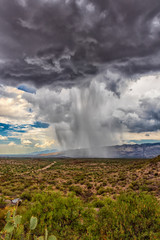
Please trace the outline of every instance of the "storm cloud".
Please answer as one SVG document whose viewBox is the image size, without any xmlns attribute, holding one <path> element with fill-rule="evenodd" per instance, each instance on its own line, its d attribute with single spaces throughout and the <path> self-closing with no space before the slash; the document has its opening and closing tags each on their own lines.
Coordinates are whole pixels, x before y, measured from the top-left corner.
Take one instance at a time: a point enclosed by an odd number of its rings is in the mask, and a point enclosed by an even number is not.
<svg viewBox="0 0 160 240">
<path fill-rule="evenodd" d="M 36 95 L 29 96 L 31 95 L 29 93 L 25 93 L 24 96 L 25 100 L 31 104 L 35 112 L 37 112 L 37 118 L 44 122 L 47 122 L 55 127 L 55 135 L 62 149 L 81 148 L 91 148 L 93 149 L 98 146 L 117 144 L 121 138 L 122 126 L 121 120 L 114 114 L 117 108 L 119 100 L 114 94 L 107 90 L 104 83 L 100 83 L 94 79 L 86 89 L 86 87 L 82 88 L 74 87 L 70 89 L 64 89 L 59 92 L 51 90 L 44 88 L 38 89 Z"/>
<path fill-rule="evenodd" d="M 157 0 L 150 1 L 150 0 L 141 1 L 137 0 L 118 0 L 120 1 L 102 0 L 98 1 L 92 0 L 41 0 L 37 1 L 27 0 L 0 0 L 0 30 L 1 34 L 0 41 L 0 77 L 2 82 L 13 85 L 25 82 L 32 84 L 38 87 L 46 85 L 51 85 L 65 87 L 70 87 L 79 84 L 90 77 L 103 72 L 107 69 L 112 69 L 113 73 L 117 71 L 121 78 L 127 75 L 129 78 L 135 75 L 145 73 L 151 71 L 159 71 L 159 48 L 160 26 L 160 2 Z M 108 85 L 112 91 L 118 92 L 115 82 L 114 86 Z"/>
</svg>

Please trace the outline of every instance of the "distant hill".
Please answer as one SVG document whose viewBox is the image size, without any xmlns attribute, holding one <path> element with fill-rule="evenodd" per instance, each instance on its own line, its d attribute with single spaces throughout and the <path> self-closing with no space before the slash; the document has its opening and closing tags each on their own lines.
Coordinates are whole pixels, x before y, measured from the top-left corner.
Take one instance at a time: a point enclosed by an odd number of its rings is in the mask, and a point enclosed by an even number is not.
<svg viewBox="0 0 160 240">
<path fill-rule="evenodd" d="M 95 158 L 93 157 L 102 158 L 151 158 L 155 157 L 160 154 L 160 143 L 148 143 L 146 144 L 129 144 L 106 147 L 105 147 L 90 149 L 76 149 L 68 150 L 61 152 L 52 152 L 44 154 L 38 154 L 38 156 L 47 157 L 55 157 L 74 158 Z"/>
<path fill-rule="evenodd" d="M 46 155 L 52 153 L 52 154 L 57 153 L 58 153 L 56 149 L 51 149 L 53 150 L 45 150 L 37 152 L 34 152 L 29 155 L 34 155 L 32 156 L 37 155 Z"/>
<path fill-rule="evenodd" d="M 47 153 L 39 154 L 39 156 L 46 157 L 44 156 L 48 157 L 46 156 L 51 156 L 55 155 L 56 156 L 60 154 L 60 152 L 50 152 L 52 153 Z"/>
</svg>

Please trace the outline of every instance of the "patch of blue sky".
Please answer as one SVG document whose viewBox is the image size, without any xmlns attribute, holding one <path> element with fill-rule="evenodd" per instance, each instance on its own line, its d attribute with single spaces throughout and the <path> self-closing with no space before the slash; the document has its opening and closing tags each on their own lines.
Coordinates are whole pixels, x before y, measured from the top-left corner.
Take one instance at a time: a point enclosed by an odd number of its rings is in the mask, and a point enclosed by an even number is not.
<svg viewBox="0 0 160 240">
<path fill-rule="evenodd" d="M 2 123 L 0 123 L 0 135 L 5 136 L 9 136 L 10 134 L 8 133 L 13 132 L 18 132 L 23 133 L 27 131 L 25 130 L 24 129 L 25 125 L 20 125 L 20 126 L 8 124 Z"/>
<path fill-rule="evenodd" d="M 28 111 L 30 113 L 34 112 L 33 111 L 32 108 L 29 108 Z"/>
<path fill-rule="evenodd" d="M 49 124 L 48 123 L 38 122 L 39 121 L 36 122 L 32 125 L 30 126 L 37 128 L 48 128 L 49 126 Z"/>
<path fill-rule="evenodd" d="M 152 139 L 154 140 L 150 139 L 144 139 L 140 140 L 131 140 L 127 142 L 130 143 L 141 144 L 150 143 L 160 143 L 160 140 L 156 140 Z"/>
<path fill-rule="evenodd" d="M 23 133 L 27 132 L 29 128 L 48 128 L 49 126 L 49 124 L 48 123 L 38 122 L 33 123 L 35 124 L 27 125 L 28 124 L 24 125 L 25 124 L 21 125 L 12 125 L 10 124 L 0 123 L 0 135 L 3 136 L 9 136 L 12 135 L 10 134 L 14 132 L 17 133 Z"/>
<path fill-rule="evenodd" d="M 18 145 L 20 145 L 21 144 L 21 140 L 19 138 L 15 138 L 9 137 L 7 141 L 8 143 L 13 142 Z"/>
<path fill-rule="evenodd" d="M 21 140 L 17 138 L 8 137 L 6 140 L 0 140 L 0 144 L 10 144 L 8 143 L 13 142 L 17 145 L 20 145 L 21 144 Z"/>
<path fill-rule="evenodd" d="M 18 89 L 25 92 L 33 94 L 36 94 L 36 89 L 27 85 L 23 84 L 21 85 L 20 85 L 16 88 Z"/>
<path fill-rule="evenodd" d="M 10 127 L 12 126 L 8 124 L 0 123 L 0 135 L 3 136 L 8 136 L 9 135 L 8 132 L 10 132 Z"/>
</svg>

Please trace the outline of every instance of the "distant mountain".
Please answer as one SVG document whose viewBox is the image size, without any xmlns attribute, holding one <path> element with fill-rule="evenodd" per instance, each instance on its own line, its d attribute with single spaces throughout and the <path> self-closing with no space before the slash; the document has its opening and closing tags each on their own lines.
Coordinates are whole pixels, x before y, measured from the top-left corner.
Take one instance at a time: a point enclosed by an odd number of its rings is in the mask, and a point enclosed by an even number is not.
<svg viewBox="0 0 160 240">
<path fill-rule="evenodd" d="M 51 149 L 53 150 L 44 150 L 39 152 L 35 152 L 28 154 L 33 156 L 36 155 L 46 155 L 52 153 L 52 154 L 57 153 L 58 153 L 56 149 Z"/>
<path fill-rule="evenodd" d="M 55 155 L 56 157 L 59 153 L 60 155 L 60 152 L 52 152 L 48 153 L 45 153 L 39 154 L 39 156 L 46 157 Z"/>
<path fill-rule="evenodd" d="M 37 154 L 40 156 L 45 157 L 72 158 L 151 158 L 155 157 L 160 154 L 160 143 L 148 143 L 146 144 L 132 144 L 118 145 L 114 146 L 97 148 L 91 149 L 77 149 L 67 150 L 62 152 L 56 153 L 57 152 L 52 152 L 44 154 Z"/>
<path fill-rule="evenodd" d="M 117 146 L 112 147 L 111 150 L 113 157 L 126 158 L 152 158 L 158 156 L 156 155 L 160 155 L 160 143 L 148 143 L 144 144 L 132 144 L 134 145 L 129 144 Z"/>
</svg>

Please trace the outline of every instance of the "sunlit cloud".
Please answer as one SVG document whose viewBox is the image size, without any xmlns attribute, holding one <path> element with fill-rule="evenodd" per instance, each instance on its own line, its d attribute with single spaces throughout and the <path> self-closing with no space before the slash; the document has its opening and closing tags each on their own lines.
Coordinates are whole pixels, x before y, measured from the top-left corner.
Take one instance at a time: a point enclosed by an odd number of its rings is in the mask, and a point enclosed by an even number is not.
<svg viewBox="0 0 160 240">
<path fill-rule="evenodd" d="M 13 142 L 11 142 L 7 145 L 10 146 L 14 146 L 17 145 Z"/>
</svg>

